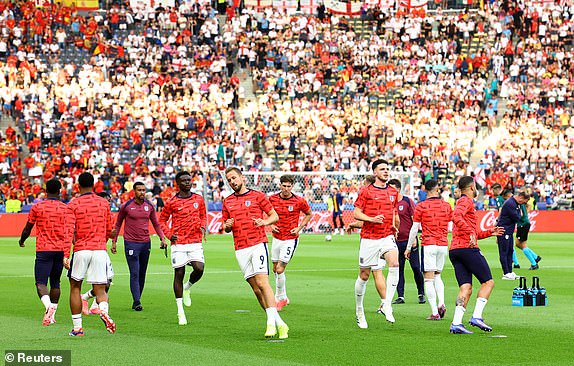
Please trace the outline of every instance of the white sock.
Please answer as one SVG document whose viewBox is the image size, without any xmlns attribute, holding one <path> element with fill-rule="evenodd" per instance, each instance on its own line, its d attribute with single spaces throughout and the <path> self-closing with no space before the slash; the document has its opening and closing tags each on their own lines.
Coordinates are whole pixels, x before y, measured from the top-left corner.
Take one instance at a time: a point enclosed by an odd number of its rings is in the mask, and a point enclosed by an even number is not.
<svg viewBox="0 0 574 366">
<path fill-rule="evenodd" d="M 51 301 L 49 295 L 44 295 L 41 297 L 41 301 L 45 307 L 45 311 L 46 309 L 47 311 L 51 304 Z"/>
<path fill-rule="evenodd" d="M 427 299 L 429 304 L 431 308 L 432 315 L 437 315 L 438 313 L 438 309 L 436 301 L 437 294 L 436 293 L 433 279 L 425 279 L 424 282 L 424 286 Z"/>
<path fill-rule="evenodd" d="M 386 286 L 386 299 L 393 299 L 396 291 L 397 286 L 399 279 L 399 268 L 397 267 L 389 267 L 388 272 Z M 389 308 L 391 303 L 390 301 L 387 304 Z"/>
<path fill-rule="evenodd" d="M 183 287 L 185 290 L 189 290 L 192 286 L 193 284 L 189 281 L 187 281 L 184 285 Z"/>
<path fill-rule="evenodd" d="M 368 281 L 364 281 L 359 277 L 358 277 L 355 284 L 356 306 L 356 311 L 358 312 L 362 312 L 363 310 L 363 303 L 364 295 L 366 291 L 366 285 Z"/>
<path fill-rule="evenodd" d="M 284 273 L 280 274 L 276 274 L 276 298 L 282 300 L 287 298 L 286 293 L 286 289 L 285 285 L 286 281 L 286 277 Z"/>
<path fill-rule="evenodd" d="M 442 306 L 445 305 L 444 298 L 444 282 L 442 281 L 441 274 L 435 274 L 434 285 L 436 292 L 438 302 L 438 306 Z"/>
<path fill-rule="evenodd" d="M 279 315 L 276 307 L 270 307 L 265 309 L 267 316 L 267 324 L 270 325 L 285 325 L 285 323 Z"/>
<path fill-rule="evenodd" d="M 99 309 L 99 306 L 97 301 L 94 297 L 94 299 L 90 307 L 90 311 L 92 309 Z"/>
<path fill-rule="evenodd" d="M 282 319 L 279 314 L 276 307 L 272 308 L 270 308 L 273 316 L 274 316 L 275 320 L 275 324 L 278 326 L 286 325 L 286 324 Z"/>
<path fill-rule="evenodd" d="M 89 291 L 81 295 L 82 299 L 82 300 L 86 301 L 89 300 L 89 299 L 94 297 L 92 290 L 89 290 Z"/>
<path fill-rule="evenodd" d="M 54 310 L 54 316 L 57 310 L 58 306 L 58 305 L 57 303 L 52 303 L 51 306 Z"/>
<path fill-rule="evenodd" d="M 484 298 L 478 297 L 477 300 L 473 314 L 473 318 L 478 318 L 482 319 L 483 317 L 483 311 L 488 301 L 488 300 Z"/>
<path fill-rule="evenodd" d="M 463 306 L 456 306 L 453 320 L 452 324 L 455 325 L 461 325 L 462 323 L 462 319 L 466 310 Z"/>
<path fill-rule="evenodd" d="M 109 311 L 109 305 L 107 301 L 103 301 L 99 303 L 99 307 L 100 311 L 105 312 L 103 313 L 108 313 Z"/>
<path fill-rule="evenodd" d="M 386 299 L 381 298 L 381 301 L 380 306 L 383 307 L 384 307 L 386 303 Z"/>
<path fill-rule="evenodd" d="M 185 312 L 184 313 L 183 303 L 183 299 L 181 298 L 176 298 L 176 302 L 178 311 L 178 314 L 184 314 Z"/>
<path fill-rule="evenodd" d="M 78 330 L 82 328 L 82 315 L 80 314 L 73 314 L 72 317 L 73 324 L 73 328 L 74 330 Z"/>
</svg>

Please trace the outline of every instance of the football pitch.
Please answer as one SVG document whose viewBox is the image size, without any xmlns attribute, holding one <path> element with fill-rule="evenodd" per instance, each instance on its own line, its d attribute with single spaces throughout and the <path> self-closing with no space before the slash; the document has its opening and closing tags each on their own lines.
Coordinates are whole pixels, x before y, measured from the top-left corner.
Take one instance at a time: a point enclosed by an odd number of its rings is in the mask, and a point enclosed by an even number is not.
<svg viewBox="0 0 574 366">
<path fill-rule="evenodd" d="M 67 336 L 72 327 L 68 302 L 70 285 L 62 275 L 62 294 L 55 324 L 42 328 L 43 307 L 36 294 L 33 275 L 35 247 L 33 238 L 28 239 L 26 248 L 18 248 L 17 238 L 0 238 L 0 343 L 4 349 L 72 350 L 72 365 L 372 365 L 376 364 L 391 365 L 572 365 L 574 357 L 572 342 L 574 338 L 574 259 L 572 234 L 531 234 L 528 243 L 543 258 L 538 271 L 529 271 L 526 257 L 519 251 L 518 257 L 523 269 L 514 270 L 517 274 L 527 276 L 530 287 L 533 275 L 540 276 L 540 284 L 547 289 L 549 306 L 529 308 L 511 307 L 512 290 L 519 281 L 502 281 L 495 239 L 481 240 L 480 246 L 491 267 L 496 285 L 484 313 L 485 321 L 495 329 L 491 334 L 474 328 L 474 335 L 454 335 L 448 334 L 458 290 L 451 264 L 447 263 L 443 276 L 446 289 L 447 314 L 443 321 L 426 321 L 431 307 L 418 304 L 410 266 L 406 268 L 405 305 L 394 305 L 395 325 L 389 323 L 375 312 L 380 302 L 371 278 L 364 302 L 369 329 L 359 329 L 355 323 L 354 286 L 357 274 L 358 235 L 334 236 L 332 242 L 326 242 L 323 235 L 303 235 L 294 257 L 287 269 L 287 292 L 291 302 L 280 314 L 290 327 L 289 339 L 268 341 L 264 337 L 266 317 L 237 266 L 231 236 L 210 235 L 205 246 L 206 265 L 204 276 L 192 289 L 192 306 L 186 309 L 188 326 L 179 326 L 172 287 L 173 272 L 155 236 L 143 300 L 144 312 L 131 311 L 132 300 L 129 289 L 129 276 L 121 239 L 118 243 L 118 255 L 110 254 L 116 274 L 110 292 L 110 314 L 117 323 L 117 334 L 108 334 L 97 315 L 84 316 L 85 338 L 74 338 Z M 463 320 L 468 323 L 475 305 L 476 289 Z"/>
</svg>

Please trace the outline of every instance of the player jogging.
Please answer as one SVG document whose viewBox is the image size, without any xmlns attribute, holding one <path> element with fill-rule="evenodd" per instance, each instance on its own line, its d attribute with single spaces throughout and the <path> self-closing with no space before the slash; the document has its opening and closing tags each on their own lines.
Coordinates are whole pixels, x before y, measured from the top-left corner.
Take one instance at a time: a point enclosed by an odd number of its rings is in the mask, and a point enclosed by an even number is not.
<svg viewBox="0 0 574 366">
<path fill-rule="evenodd" d="M 111 237 L 112 227 L 112 221 L 109 202 L 93 193 L 94 179 L 92 174 L 85 172 L 78 176 L 80 191 L 80 196 L 72 200 L 68 205 L 72 211 L 74 216 L 73 228 L 75 229 L 75 241 L 73 247 L 74 252 L 70 266 L 69 276 L 70 280 L 70 306 L 73 323 L 73 329 L 69 334 L 73 336 L 84 336 L 82 325 L 82 310 L 81 287 L 84 279 L 91 284 L 93 292 L 99 305 L 99 315 L 109 333 L 115 333 L 117 327 L 108 313 L 108 296 L 104 289 L 108 282 L 107 267 L 108 255 L 106 249 L 107 240 Z"/>
<path fill-rule="evenodd" d="M 145 278 L 151 250 L 151 243 L 149 231 L 150 220 L 161 241 L 161 248 L 166 245 L 165 238 L 152 203 L 145 199 L 146 188 L 143 182 L 135 182 L 133 186 L 134 198 L 128 201 L 121 206 L 116 220 L 112 242 L 112 252 L 116 251 L 117 238 L 123 223 L 125 219 L 124 234 L 124 250 L 130 274 L 130 289 L 133 300 L 132 309 L 136 311 L 142 311 L 141 297 L 145 284 Z"/>
<path fill-rule="evenodd" d="M 425 183 L 425 188 L 427 192 L 427 199 L 421 202 L 416 206 L 413 218 L 414 222 L 409 235 L 409 240 L 405 254 L 406 257 L 412 259 L 410 251 L 411 245 L 415 243 L 418 231 L 422 226 L 421 257 L 425 292 L 431 308 L 431 314 L 426 320 L 440 320 L 445 317 L 446 309 L 444 298 L 444 284 L 441 277 L 441 273 L 444 267 L 448 252 L 448 225 L 452 220 L 452 209 L 449 203 L 443 200 L 440 195 L 438 184 L 436 180 L 431 179 Z"/>
<path fill-rule="evenodd" d="M 294 182 L 294 177 L 290 175 L 282 175 L 280 179 L 281 192 L 273 195 L 269 199 L 279 218 L 278 222 L 270 226 L 273 235 L 272 248 L 272 252 L 273 271 L 275 276 L 276 286 L 276 292 L 275 297 L 278 312 L 284 307 L 290 303 L 286 292 L 286 277 L 284 272 L 286 267 L 292 258 L 299 242 L 299 232 L 305 227 L 312 217 L 312 212 L 308 203 L 304 198 L 292 193 Z M 306 214 L 300 224 L 299 222 L 301 213 Z"/>
<path fill-rule="evenodd" d="M 36 224 L 36 256 L 34 269 L 37 293 L 45 308 L 42 326 L 48 326 L 54 322 L 60 296 L 60 279 L 64 264 L 64 257 L 69 257 L 72 240 L 71 224 L 73 220 L 71 211 L 67 205 L 60 201 L 60 190 L 62 186 L 60 180 L 54 179 L 46 182 L 46 189 L 47 199 L 36 204 L 31 208 L 27 222 L 22 232 L 19 242 L 20 247 L 25 247 L 25 241 L 30 236 L 32 229 Z M 51 283 L 48 291 L 48 279 Z"/>
<path fill-rule="evenodd" d="M 178 311 L 178 325 L 186 325 L 187 321 L 183 306 L 191 306 L 190 290 L 193 284 L 199 281 L 203 275 L 205 262 L 202 241 L 205 235 L 207 223 L 205 202 L 202 196 L 191 192 L 191 174 L 185 170 L 177 173 L 175 179 L 179 190 L 177 194 L 167 201 L 163 210 L 161 211 L 159 220 L 163 233 L 171 240 L 171 260 L 174 271 L 173 287 Z M 190 265 L 193 269 L 188 281 L 183 285 L 186 265 Z M 171 227 L 167 224 L 171 217 Z"/>
<path fill-rule="evenodd" d="M 369 328 L 364 313 L 363 300 L 370 273 L 373 268 L 378 266 L 380 257 L 384 258 L 389 268 L 387 277 L 386 292 L 386 301 L 383 311 L 387 320 L 391 323 L 395 322 L 392 310 L 391 300 L 395 294 L 399 276 L 398 250 L 395 241 L 396 224 L 398 224 L 397 204 L 398 200 L 398 192 L 395 188 L 388 186 L 389 174 L 389 165 L 384 159 L 379 159 L 373 162 L 372 167 L 375 178 L 375 182 L 360 191 L 355 202 L 354 218 L 364 222 L 360 235 L 361 239 L 359 253 L 359 275 L 355 284 L 356 306 L 356 315 L 359 328 Z"/>
<path fill-rule="evenodd" d="M 264 193 L 254 190 L 248 189 L 245 184 L 244 177 L 238 167 L 230 167 L 225 170 L 226 178 L 234 193 L 224 199 L 222 211 L 223 231 L 233 233 L 236 258 L 246 280 L 250 285 L 262 308 L 266 311 L 267 317 L 266 338 L 272 338 L 278 334 L 280 339 L 287 339 L 289 328 L 277 312 L 276 303 L 274 295 L 268 279 L 269 270 L 268 263 L 267 238 L 264 227 L 276 223 L 278 219 L 278 215 Z M 262 219 L 264 214 L 268 215 L 266 219 Z"/>
<path fill-rule="evenodd" d="M 91 288 L 89 290 L 81 295 L 82 301 L 82 311 L 84 315 L 99 314 L 99 305 Z M 111 260 L 108 253 L 107 263 L 107 267 L 106 274 L 107 272 L 108 281 L 105 287 L 105 292 L 109 295 L 109 290 L 113 282 L 114 272 Z M 109 193 L 104 191 L 96 194 L 105 199 L 110 203 L 111 203 L 112 198 Z M 112 245 L 111 250 L 112 254 L 116 254 L 116 249 L 114 245 Z M 90 307 L 89 305 L 89 300 L 93 298 L 94 299 Z M 112 238 L 114 235 L 114 231 L 112 231 Z"/>
<path fill-rule="evenodd" d="M 384 315 L 384 310 L 386 299 L 386 285 L 385 278 L 383 273 L 383 269 L 385 268 L 386 264 L 385 260 L 379 257 L 378 265 L 371 267 L 371 271 L 375 284 L 375 286 L 381 300 L 380 304 L 377 310 L 378 314 Z M 354 221 L 349 224 L 346 230 L 348 234 L 352 233 L 354 229 L 361 229 L 363 226 L 363 221 Z M 364 180 L 363 185 L 367 186 L 375 182 L 375 177 L 372 175 L 367 175 Z M 361 187 L 359 191 L 363 189 L 365 187 Z"/>
<path fill-rule="evenodd" d="M 481 285 L 477 295 L 477 300 L 473 314 L 469 322 L 471 326 L 475 326 L 484 331 L 492 331 L 491 327 L 486 324 L 483 319 L 483 311 L 494 286 L 490 269 L 488 263 L 478 247 L 477 240 L 493 236 L 500 236 L 503 232 L 502 228 L 496 227 L 488 231 L 478 230 L 477 217 L 473 199 L 478 194 L 474 180 L 471 176 L 462 176 L 459 181 L 458 186 L 461 196 L 457 202 L 453 214 L 453 232 L 449 255 L 459 286 L 459 292 L 457 298 L 453 321 L 450 327 L 450 332 L 454 334 L 472 334 L 473 332 L 465 328 L 462 321 L 472 290 L 472 279 L 473 275 L 480 281 Z"/>
</svg>

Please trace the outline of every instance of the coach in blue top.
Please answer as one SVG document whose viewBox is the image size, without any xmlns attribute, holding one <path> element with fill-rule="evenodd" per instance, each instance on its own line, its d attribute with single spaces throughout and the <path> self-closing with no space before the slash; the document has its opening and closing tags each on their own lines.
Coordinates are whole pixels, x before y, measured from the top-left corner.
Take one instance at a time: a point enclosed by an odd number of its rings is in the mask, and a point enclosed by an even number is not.
<svg viewBox="0 0 574 366">
<path fill-rule="evenodd" d="M 502 280 L 514 280 L 518 278 L 516 274 L 512 272 L 512 258 L 514 241 L 513 236 L 517 223 L 520 219 L 522 214 L 520 205 L 528 202 L 530 195 L 524 191 L 520 191 L 516 196 L 512 196 L 505 201 L 501 208 L 497 226 L 504 228 L 504 234 L 497 238 L 500 260 L 504 275 L 503 274 Z"/>
</svg>

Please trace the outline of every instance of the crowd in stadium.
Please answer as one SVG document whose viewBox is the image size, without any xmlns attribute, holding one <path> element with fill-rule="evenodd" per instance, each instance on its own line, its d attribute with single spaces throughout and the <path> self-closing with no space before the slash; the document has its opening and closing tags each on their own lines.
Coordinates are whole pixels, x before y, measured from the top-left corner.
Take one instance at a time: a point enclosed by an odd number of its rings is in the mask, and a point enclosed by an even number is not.
<svg viewBox="0 0 574 366">
<path fill-rule="evenodd" d="M 381 155 L 393 162 L 397 170 L 415 172 L 415 186 L 443 172 L 454 179 L 468 173 L 484 174 L 485 191 L 495 181 L 508 188 L 532 185 L 540 200 L 572 193 L 572 169 L 574 165 L 574 120 L 570 98 L 574 87 L 574 65 L 571 61 L 574 8 L 566 6 L 528 7 L 518 3 L 490 1 L 486 10 L 427 14 L 390 13 L 371 8 L 359 21 L 321 12 L 313 16 L 289 15 L 271 7 L 261 12 L 230 7 L 219 17 L 208 1 L 148 11 L 115 4 L 106 10 L 82 15 L 74 8 L 57 4 L 42 10 L 29 1 L 16 6 L 9 2 L 0 2 L 0 94 L 3 116 L 11 116 L 15 124 L 2 132 L 0 148 L 1 193 L 4 201 L 13 198 L 31 204 L 42 191 L 41 182 L 56 176 L 63 180 L 67 198 L 76 193 L 75 178 L 87 168 L 99 179 L 96 189 L 110 191 L 116 204 L 127 199 L 133 181 L 143 181 L 156 199 L 173 195 L 172 178 L 181 168 L 193 171 L 196 191 L 207 192 L 207 201 L 220 201 L 225 187 L 219 171 L 232 163 L 247 171 L 368 171 L 371 158 Z M 494 140 L 478 167 L 470 166 L 470 156 L 479 133 Z M 253 81 L 254 97 L 247 96 L 241 80 Z"/>
</svg>

